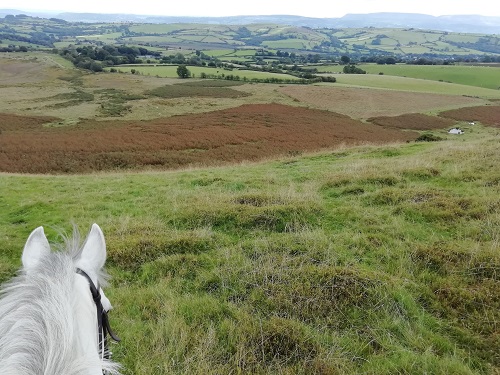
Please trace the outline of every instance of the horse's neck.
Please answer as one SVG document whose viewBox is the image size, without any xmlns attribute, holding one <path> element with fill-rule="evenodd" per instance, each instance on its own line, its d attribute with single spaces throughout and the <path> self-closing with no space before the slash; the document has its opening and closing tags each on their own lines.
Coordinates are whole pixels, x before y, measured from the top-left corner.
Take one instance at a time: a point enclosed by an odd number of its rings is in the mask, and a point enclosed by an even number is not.
<svg viewBox="0 0 500 375">
<path fill-rule="evenodd" d="M 20 374 L 53 375 L 59 374 L 72 375 L 102 375 L 102 363 L 98 356 L 97 331 L 97 318 L 95 305 L 90 295 L 87 282 L 83 278 L 77 277 L 71 293 L 60 293 L 54 288 L 49 287 L 44 290 L 49 294 L 50 304 L 46 304 L 46 311 L 37 304 L 30 305 L 29 297 L 36 298 L 34 293 L 22 295 L 24 291 L 19 287 L 4 301 L 4 305 L 0 307 L 0 331 L 5 336 L 0 338 L 0 374 L 16 375 Z M 10 322 L 15 325 L 9 328 Z M 20 304 L 24 300 L 28 304 Z M 18 296 L 23 296 L 20 301 Z"/>
<path fill-rule="evenodd" d="M 88 358 L 89 362 L 93 364 L 89 370 L 88 375 L 102 375 L 102 371 L 101 362 L 99 356 L 97 326 L 97 317 L 96 306 L 89 292 L 89 286 L 87 281 L 82 277 L 77 277 L 75 283 L 75 292 L 72 304 L 74 311 L 74 321 L 75 349 L 81 358 Z"/>
</svg>

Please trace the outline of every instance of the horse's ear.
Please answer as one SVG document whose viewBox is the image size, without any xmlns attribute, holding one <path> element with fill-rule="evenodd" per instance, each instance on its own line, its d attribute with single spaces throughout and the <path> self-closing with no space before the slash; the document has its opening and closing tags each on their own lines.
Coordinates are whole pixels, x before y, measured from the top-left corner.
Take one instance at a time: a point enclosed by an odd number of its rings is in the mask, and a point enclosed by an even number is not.
<svg viewBox="0 0 500 375">
<path fill-rule="evenodd" d="M 28 270 L 34 268 L 39 262 L 42 258 L 50 253 L 50 246 L 48 241 L 46 237 L 42 225 L 33 231 L 28 238 L 23 250 L 22 259 L 23 269 Z"/>
<path fill-rule="evenodd" d="M 87 269 L 97 271 L 101 269 L 104 265 L 106 258 L 106 246 L 104 236 L 102 231 L 97 224 L 93 224 L 90 232 L 83 247 L 82 251 L 81 256 L 78 262 L 82 269 Z"/>
</svg>

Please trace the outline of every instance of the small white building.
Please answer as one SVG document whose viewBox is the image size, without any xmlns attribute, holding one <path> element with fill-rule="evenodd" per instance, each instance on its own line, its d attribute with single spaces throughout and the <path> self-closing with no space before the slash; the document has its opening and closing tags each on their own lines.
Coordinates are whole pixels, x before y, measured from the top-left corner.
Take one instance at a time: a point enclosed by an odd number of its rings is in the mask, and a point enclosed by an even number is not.
<svg viewBox="0 0 500 375">
<path fill-rule="evenodd" d="M 457 128 L 453 128 L 448 131 L 449 134 L 464 134 L 464 131 L 460 130 L 462 129 Z"/>
</svg>

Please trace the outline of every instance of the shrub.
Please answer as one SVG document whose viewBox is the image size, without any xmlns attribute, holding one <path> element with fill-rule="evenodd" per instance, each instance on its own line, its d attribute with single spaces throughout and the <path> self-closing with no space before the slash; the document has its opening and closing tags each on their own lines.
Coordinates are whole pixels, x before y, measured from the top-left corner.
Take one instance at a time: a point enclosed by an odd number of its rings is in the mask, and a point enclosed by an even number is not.
<svg viewBox="0 0 500 375">
<path fill-rule="evenodd" d="M 343 71 L 346 74 L 366 74 L 366 71 L 352 64 L 344 66 Z"/>
<path fill-rule="evenodd" d="M 421 135 L 414 141 L 417 142 L 434 142 L 443 140 L 444 139 L 440 137 L 429 133 L 426 133 Z"/>
</svg>

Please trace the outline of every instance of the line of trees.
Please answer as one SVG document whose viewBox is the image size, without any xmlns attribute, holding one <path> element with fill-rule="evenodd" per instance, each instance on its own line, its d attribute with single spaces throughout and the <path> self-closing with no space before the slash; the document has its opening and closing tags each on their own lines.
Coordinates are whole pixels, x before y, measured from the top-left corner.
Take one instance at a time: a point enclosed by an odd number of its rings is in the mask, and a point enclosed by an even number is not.
<svg viewBox="0 0 500 375">
<path fill-rule="evenodd" d="M 96 72 L 102 71 L 104 67 L 115 66 L 113 65 L 140 63 L 142 60 L 137 59 L 141 56 L 150 56 L 158 58 L 161 56 L 161 52 L 151 51 L 142 47 L 116 46 L 106 45 L 101 47 L 87 46 L 76 47 L 74 46 L 70 46 L 59 51 L 60 55 L 69 60 L 78 68 L 87 69 Z"/>
<path fill-rule="evenodd" d="M 483 52 L 500 54 L 500 46 L 498 42 L 494 43 L 487 37 L 483 37 L 474 42 L 459 42 L 451 41 L 447 40 L 447 43 L 459 47 L 459 48 L 472 49 Z"/>
<path fill-rule="evenodd" d="M 6 47 L 0 47 L 0 52 L 28 52 L 29 49 L 25 46 L 21 46 L 9 45 Z M 1 40 L 0 42 L 1 44 Z"/>
<path fill-rule="evenodd" d="M 366 71 L 358 67 L 353 64 L 349 64 L 344 66 L 343 71 L 346 74 L 366 74 Z"/>
<path fill-rule="evenodd" d="M 9 40 L 14 41 L 33 44 L 40 45 L 48 47 L 54 47 L 53 42 L 56 41 L 54 36 L 48 35 L 42 32 L 33 32 L 29 36 L 25 36 L 14 33 L 0 33 L 0 38 Z"/>
<path fill-rule="evenodd" d="M 250 82 L 261 83 L 276 83 L 299 84 L 307 84 L 323 82 L 328 82 L 332 83 L 336 82 L 336 78 L 332 76 L 317 76 L 313 75 L 308 78 L 293 79 L 281 78 L 277 77 L 255 78 L 240 77 L 239 75 L 235 74 L 208 74 L 203 72 L 199 74 L 201 79 L 214 79 L 236 81 Z"/>
<path fill-rule="evenodd" d="M 166 55 L 161 57 L 160 63 L 167 64 L 183 64 L 195 66 L 211 66 L 215 67 L 221 65 L 221 62 L 217 59 L 210 56 L 206 54 L 200 50 L 196 50 L 194 55 L 187 58 L 181 53 L 172 54 L 167 56 Z"/>
</svg>

